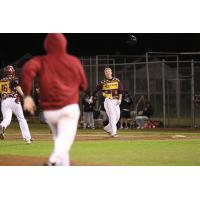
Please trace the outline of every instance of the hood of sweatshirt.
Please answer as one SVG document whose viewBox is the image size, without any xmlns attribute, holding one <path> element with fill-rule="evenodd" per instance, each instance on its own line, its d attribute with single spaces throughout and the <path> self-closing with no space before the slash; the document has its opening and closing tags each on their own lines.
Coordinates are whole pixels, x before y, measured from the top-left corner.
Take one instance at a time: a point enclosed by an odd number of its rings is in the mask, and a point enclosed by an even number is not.
<svg viewBox="0 0 200 200">
<path fill-rule="evenodd" d="M 66 52 L 67 42 L 67 40 L 65 36 L 63 35 L 65 34 L 59 33 L 49 33 L 46 37 L 44 43 L 44 47 L 47 53 L 59 53 Z"/>
</svg>

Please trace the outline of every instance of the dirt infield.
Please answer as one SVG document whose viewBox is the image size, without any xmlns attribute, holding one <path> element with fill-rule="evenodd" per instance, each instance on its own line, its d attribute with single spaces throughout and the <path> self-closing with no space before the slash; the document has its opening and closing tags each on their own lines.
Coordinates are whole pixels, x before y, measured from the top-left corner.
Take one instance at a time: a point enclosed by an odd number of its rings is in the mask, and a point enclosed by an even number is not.
<svg viewBox="0 0 200 200">
<path fill-rule="evenodd" d="M 181 134 L 173 135 L 132 135 L 119 135 L 119 137 L 115 138 L 110 137 L 109 135 L 97 134 L 88 134 L 86 135 L 77 135 L 75 139 L 75 141 L 90 141 L 95 140 L 93 141 L 100 140 L 123 140 L 121 141 L 130 140 L 169 140 L 173 140 L 182 139 L 187 140 L 196 139 L 200 139 L 200 134 L 199 136 L 195 136 L 189 135 L 185 136 Z M 52 139 L 52 135 L 50 134 L 35 134 L 34 133 L 33 138 L 35 141 L 51 141 Z M 20 134 L 9 134 L 7 135 L 6 136 L 6 140 L 10 141 L 21 140 L 22 140 Z"/>
<path fill-rule="evenodd" d="M 117 138 L 111 138 L 110 136 L 106 135 L 100 135 L 96 134 L 94 135 L 80 135 L 76 136 L 76 141 L 90 141 L 95 140 L 93 141 L 102 140 L 120 140 L 125 141 L 154 140 L 191 140 L 200 139 L 200 136 L 194 136 L 174 135 L 132 135 L 134 136 L 128 135 L 121 135 Z M 0 166 L 42 166 L 48 159 L 47 157 L 43 157 L 23 156 L 22 156 L 0 155 Z M 34 138 L 35 142 L 40 141 L 51 141 L 52 139 L 52 135 L 48 134 L 34 134 Z M 80 163 L 75 161 L 71 161 L 71 165 L 74 166 L 99 166 L 97 162 L 97 164 L 91 163 Z M 6 140 L 11 141 L 22 140 L 20 135 L 18 134 L 6 135 Z"/>
<path fill-rule="evenodd" d="M 48 159 L 47 157 L 43 157 L 25 156 L 16 156 L 10 155 L 4 156 L 6 155 L 0 155 L 0 166 L 43 166 L 46 162 L 47 164 Z M 90 163 L 82 163 L 74 161 L 71 161 L 71 166 L 98 166 L 98 164 Z"/>
</svg>

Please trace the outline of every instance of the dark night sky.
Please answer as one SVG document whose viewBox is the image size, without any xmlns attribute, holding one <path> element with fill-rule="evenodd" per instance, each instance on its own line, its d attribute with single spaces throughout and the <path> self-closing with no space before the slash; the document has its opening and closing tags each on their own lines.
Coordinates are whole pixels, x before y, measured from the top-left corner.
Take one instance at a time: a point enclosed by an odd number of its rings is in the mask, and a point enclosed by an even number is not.
<svg viewBox="0 0 200 200">
<path fill-rule="evenodd" d="M 68 51 L 72 54 L 79 56 L 84 56 L 108 54 L 115 54 L 120 52 L 120 54 L 140 54 L 144 53 L 148 51 L 156 51 L 189 52 L 200 51 L 200 34 L 186 34 L 182 33 L 176 34 L 172 33 L 168 34 L 148 33 L 139 33 L 133 34 L 137 39 L 137 44 L 133 46 L 128 45 L 127 42 L 130 38 L 131 34 L 113 33 L 98 33 L 70 33 L 66 34 L 68 41 Z M 0 59 L 4 61 L 4 62 L 17 60 L 18 58 L 27 53 L 34 55 L 44 54 L 43 45 L 43 41 L 46 35 L 47 34 L 33 33 L 35 34 L 25 33 L 19 33 L 17 34 L 11 33 L 7 34 L 0 34 Z"/>
</svg>

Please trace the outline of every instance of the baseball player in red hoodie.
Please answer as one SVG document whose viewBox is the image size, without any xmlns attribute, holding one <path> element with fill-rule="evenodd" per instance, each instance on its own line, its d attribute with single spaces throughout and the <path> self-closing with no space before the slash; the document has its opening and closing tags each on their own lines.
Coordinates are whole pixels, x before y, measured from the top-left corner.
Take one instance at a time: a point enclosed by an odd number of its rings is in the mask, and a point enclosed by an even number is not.
<svg viewBox="0 0 200 200">
<path fill-rule="evenodd" d="M 75 137 L 80 113 L 78 102 L 79 102 L 79 94 L 80 90 L 87 91 L 87 80 L 82 66 L 79 60 L 75 57 L 67 53 L 66 49 L 67 45 L 67 41 L 64 35 L 59 33 L 52 33 L 47 35 L 44 42 L 44 47 L 47 53 L 46 55 L 41 56 L 37 56 L 28 61 L 23 67 L 22 74 L 22 86 L 24 93 L 24 110 L 26 110 L 33 114 L 36 108 L 33 100 L 31 96 L 32 82 L 36 75 L 38 76 L 40 92 L 40 105 L 44 113 L 45 118 L 53 133 L 54 145 L 53 151 L 49 158 L 48 165 L 51 166 L 66 166 L 70 165 L 69 152 Z"/>
</svg>

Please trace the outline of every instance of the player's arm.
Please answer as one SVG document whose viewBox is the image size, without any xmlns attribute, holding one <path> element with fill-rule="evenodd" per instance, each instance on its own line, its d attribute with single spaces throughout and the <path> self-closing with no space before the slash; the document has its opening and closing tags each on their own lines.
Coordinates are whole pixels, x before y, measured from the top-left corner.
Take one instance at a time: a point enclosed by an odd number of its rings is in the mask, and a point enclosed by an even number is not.
<svg viewBox="0 0 200 200">
<path fill-rule="evenodd" d="M 34 113 L 36 109 L 36 106 L 34 101 L 32 97 L 31 98 L 32 83 L 35 77 L 40 69 L 41 65 L 40 64 L 40 60 L 38 58 L 34 58 L 32 59 L 26 63 L 25 64 L 23 67 L 21 76 L 22 84 L 22 89 L 24 92 L 24 110 L 26 110 L 30 112 L 31 114 L 35 114 Z"/>
<path fill-rule="evenodd" d="M 118 104 L 121 104 L 122 100 L 123 87 L 121 81 L 119 83 L 119 90 L 118 88 L 119 95 Z"/>
<path fill-rule="evenodd" d="M 122 94 L 119 94 L 119 100 L 121 103 L 122 99 Z"/>
<path fill-rule="evenodd" d="M 17 91 L 18 95 L 19 93 L 21 97 L 24 98 L 24 94 L 20 85 L 19 84 L 19 80 L 17 79 L 15 79 L 11 81 L 11 86 L 10 84 L 11 88 L 13 88 Z"/>
<path fill-rule="evenodd" d="M 95 97 L 96 95 L 102 88 L 102 83 L 99 83 L 96 87 L 96 88 L 92 94 L 92 95 L 89 100 L 89 103 L 93 103 L 94 99 L 94 95 Z"/>
<path fill-rule="evenodd" d="M 21 77 L 21 83 L 22 89 L 24 93 L 25 98 L 26 96 L 30 96 L 31 95 L 32 85 L 34 79 L 40 69 L 41 66 L 39 58 L 36 57 L 27 62 L 25 64 L 23 67 Z"/>
<path fill-rule="evenodd" d="M 20 86 L 16 86 L 16 88 L 15 88 L 22 98 L 24 98 L 24 94 Z"/>
<path fill-rule="evenodd" d="M 18 86 L 15 88 L 17 91 L 21 96 L 24 100 L 24 104 L 28 105 L 27 104 L 31 107 L 29 109 L 25 109 L 27 110 L 32 114 L 34 114 L 35 109 L 36 111 L 36 106 L 34 101 L 33 101 L 32 97 L 28 96 L 24 99 L 24 94 L 20 86 Z M 18 101 L 16 98 L 16 103 L 18 103 Z"/>
</svg>

